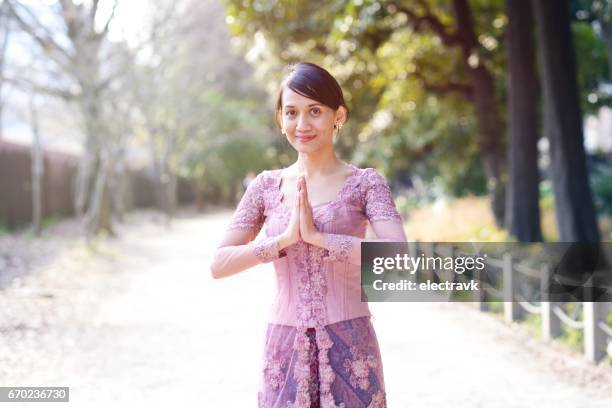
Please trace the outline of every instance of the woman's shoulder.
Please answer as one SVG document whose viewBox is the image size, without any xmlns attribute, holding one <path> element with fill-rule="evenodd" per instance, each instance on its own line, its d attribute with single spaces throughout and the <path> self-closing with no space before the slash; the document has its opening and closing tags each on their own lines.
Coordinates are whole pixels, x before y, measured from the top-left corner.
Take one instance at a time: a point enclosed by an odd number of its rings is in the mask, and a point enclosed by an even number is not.
<svg viewBox="0 0 612 408">
<path fill-rule="evenodd" d="M 359 177 L 360 182 L 360 186 L 366 188 L 381 184 L 388 185 L 385 177 L 376 168 L 368 167 L 360 168 L 352 165 L 350 165 L 354 167 Z"/>
<path fill-rule="evenodd" d="M 260 188 L 273 186 L 277 183 L 279 175 L 281 174 L 282 169 L 266 169 L 257 174 L 251 183 L 252 187 L 260 187 Z"/>
</svg>

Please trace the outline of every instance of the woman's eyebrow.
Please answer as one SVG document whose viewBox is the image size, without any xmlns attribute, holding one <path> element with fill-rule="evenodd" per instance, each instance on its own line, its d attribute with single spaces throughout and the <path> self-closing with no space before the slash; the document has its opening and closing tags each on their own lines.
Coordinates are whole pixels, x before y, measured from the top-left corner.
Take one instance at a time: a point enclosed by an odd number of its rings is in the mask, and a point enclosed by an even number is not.
<svg viewBox="0 0 612 408">
<path fill-rule="evenodd" d="M 317 106 L 322 104 L 316 103 L 312 103 L 314 104 L 309 104 L 308 107 Z M 294 108 L 294 106 L 292 105 L 285 105 L 285 108 Z"/>
</svg>

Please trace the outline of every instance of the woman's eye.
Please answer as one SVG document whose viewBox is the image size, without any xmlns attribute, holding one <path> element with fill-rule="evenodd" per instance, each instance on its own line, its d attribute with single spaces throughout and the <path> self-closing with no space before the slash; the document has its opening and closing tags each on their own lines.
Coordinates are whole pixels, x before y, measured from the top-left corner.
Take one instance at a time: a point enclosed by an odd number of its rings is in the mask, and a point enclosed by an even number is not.
<svg viewBox="0 0 612 408">
<path fill-rule="evenodd" d="M 289 116 L 293 116 L 295 113 L 295 111 L 289 110 L 290 111 L 286 111 L 286 115 Z"/>
<path fill-rule="evenodd" d="M 318 115 L 320 113 L 320 109 L 318 108 L 313 108 L 312 107 L 311 112 L 314 115 Z"/>
</svg>

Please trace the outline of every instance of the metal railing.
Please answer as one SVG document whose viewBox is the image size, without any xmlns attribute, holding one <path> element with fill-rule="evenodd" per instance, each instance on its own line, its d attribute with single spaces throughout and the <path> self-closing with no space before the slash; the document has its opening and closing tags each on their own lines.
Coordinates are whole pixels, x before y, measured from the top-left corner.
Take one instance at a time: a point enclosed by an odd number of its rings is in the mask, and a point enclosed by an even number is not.
<svg viewBox="0 0 612 408">
<path fill-rule="evenodd" d="M 562 303 L 549 301 L 548 290 L 550 275 L 550 266 L 546 263 L 538 269 L 529 266 L 514 259 L 510 253 L 504 253 L 499 260 L 488 255 L 484 262 L 490 267 L 489 271 L 496 270 L 501 274 L 501 288 L 487 286 L 476 292 L 474 300 L 481 311 L 487 311 L 489 307 L 488 302 L 493 299 L 503 302 L 503 310 L 504 320 L 509 323 L 515 321 L 523 320 L 527 314 L 539 315 L 541 319 L 541 335 L 546 340 L 551 340 L 562 335 L 562 324 L 573 329 L 582 330 L 583 334 L 583 348 L 584 354 L 591 362 L 598 362 L 604 358 L 608 350 L 612 351 L 612 343 L 608 348 L 608 342 L 612 340 L 612 328 L 605 322 L 610 311 L 610 303 L 602 302 L 573 302 L 576 306 L 571 317 L 562 308 Z M 409 244 L 412 253 L 422 252 L 431 256 L 454 256 L 460 253 L 458 248 L 447 245 L 437 247 L 435 243 L 423 243 L 415 240 Z M 539 280 L 539 288 L 540 298 L 538 302 L 532 302 L 520 294 L 518 282 L 518 276 L 523 276 L 533 280 Z M 478 271 L 474 271 L 474 278 L 483 283 Z M 427 278 L 434 278 L 434 271 L 426 271 Z M 582 319 L 578 320 L 581 311 Z"/>
</svg>

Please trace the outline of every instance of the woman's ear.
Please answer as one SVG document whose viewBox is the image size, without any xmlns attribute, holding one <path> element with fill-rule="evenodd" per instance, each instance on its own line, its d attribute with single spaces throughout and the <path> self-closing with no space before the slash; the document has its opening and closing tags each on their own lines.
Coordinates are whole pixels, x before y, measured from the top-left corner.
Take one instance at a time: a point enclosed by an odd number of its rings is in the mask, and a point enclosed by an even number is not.
<svg viewBox="0 0 612 408">
<path fill-rule="evenodd" d="M 341 127 L 346 121 L 347 113 L 347 112 L 346 108 L 344 106 L 340 106 L 336 111 L 335 115 L 334 124 L 340 124 Z"/>
</svg>

